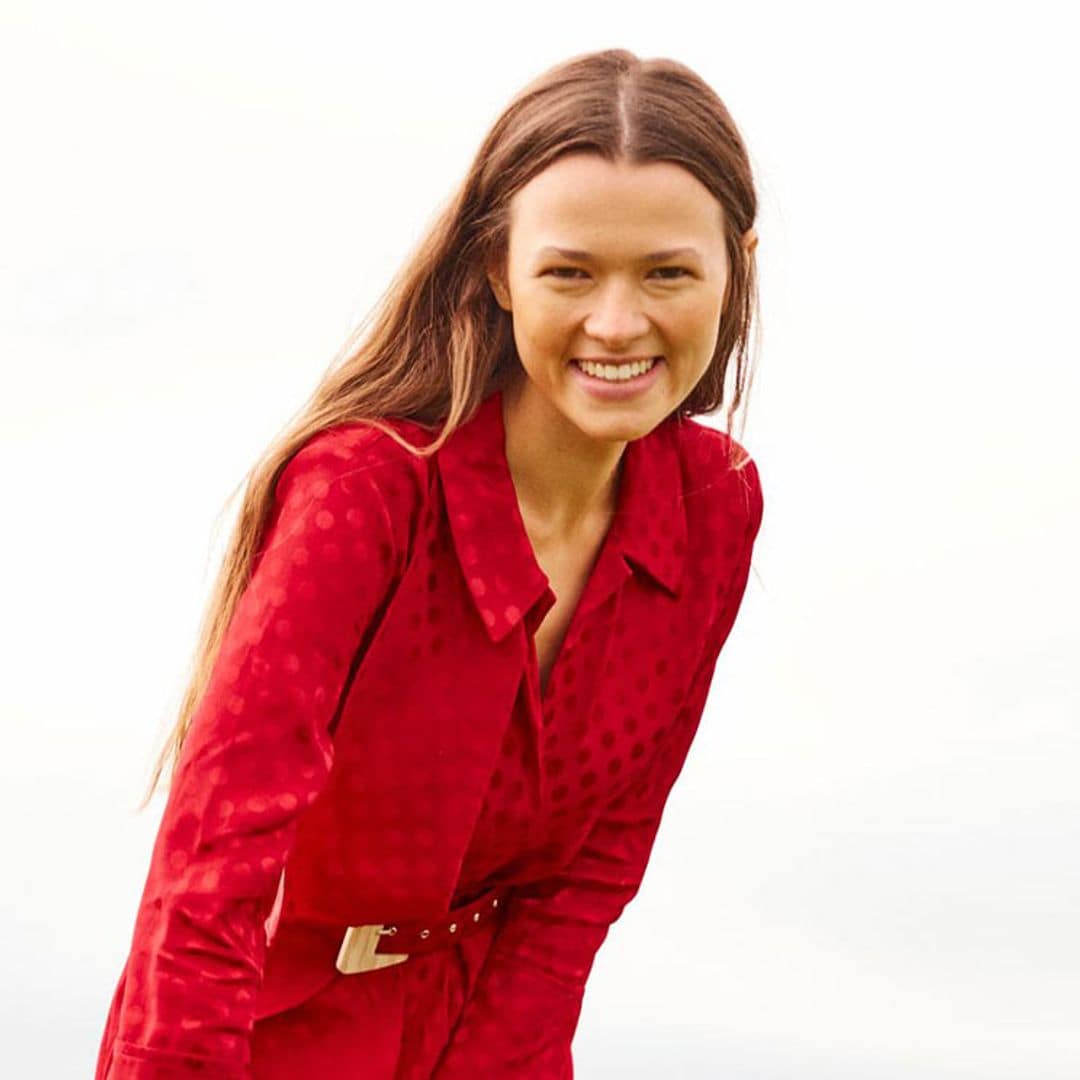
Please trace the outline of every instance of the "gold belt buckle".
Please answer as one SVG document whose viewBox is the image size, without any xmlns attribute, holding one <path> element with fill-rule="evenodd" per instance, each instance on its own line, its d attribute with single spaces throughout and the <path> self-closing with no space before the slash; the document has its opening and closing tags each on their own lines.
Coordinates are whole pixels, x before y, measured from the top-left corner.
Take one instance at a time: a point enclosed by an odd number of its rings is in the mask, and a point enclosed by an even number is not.
<svg viewBox="0 0 1080 1080">
<path fill-rule="evenodd" d="M 397 933 L 397 928 L 392 926 L 388 928 L 383 924 L 368 924 L 350 927 L 346 930 L 336 961 L 337 970 L 346 974 L 357 973 L 381 968 L 400 963 L 408 959 L 409 953 L 375 953 L 381 935 Z"/>
</svg>

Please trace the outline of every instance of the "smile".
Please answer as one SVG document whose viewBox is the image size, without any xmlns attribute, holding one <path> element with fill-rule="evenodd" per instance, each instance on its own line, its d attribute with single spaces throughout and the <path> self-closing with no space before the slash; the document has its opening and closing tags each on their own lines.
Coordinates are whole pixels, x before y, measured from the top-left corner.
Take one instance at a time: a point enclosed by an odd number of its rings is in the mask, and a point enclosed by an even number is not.
<svg viewBox="0 0 1080 1080">
<path fill-rule="evenodd" d="M 644 375 L 654 367 L 659 361 L 659 357 L 654 357 L 647 360 L 634 362 L 626 364 L 598 363 L 586 360 L 573 360 L 572 364 L 580 370 L 591 377 L 616 382 L 629 381 Z"/>
<path fill-rule="evenodd" d="M 597 363 L 593 361 L 575 359 L 568 364 L 575 384 L 595 402 L 622 402 L 645 397 L 660 378 L 665 366 L 662 357 L 642 358 L 628 363 Z"/>
</svg>

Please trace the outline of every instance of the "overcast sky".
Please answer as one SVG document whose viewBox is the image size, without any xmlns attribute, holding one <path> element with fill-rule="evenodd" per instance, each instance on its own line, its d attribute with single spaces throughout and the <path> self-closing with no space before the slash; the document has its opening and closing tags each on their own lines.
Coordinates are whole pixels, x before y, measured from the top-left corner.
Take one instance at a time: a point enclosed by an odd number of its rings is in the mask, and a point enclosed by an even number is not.
<svg viewBox="0 0 1080 1080">
<path fill-rule="evenodd" d="M 163 799 L 133 813 L 178 700 L 197 625 L 231 517 L 221 511 L 245 471 L 302 402 L 467 168 L 488 126 L 523 82 L 570 55 L 613 45 L 690 64 L 722 95 L 749 145 L 759 187 L 762 332 L 743 441 L 760 466 L 766 509 L 743 609 L 720 662 L 702 727 L 670 804 L 643 888 L 599 954 L 574 1048 L 580 1079 L 674 1077 L 707 1080 L 1073 1080 L 1080 1072 L 1078 571 L 1080 540 L 1076 269 L 1075 54 L 1055 4 L 496 4 L 404 5 L 225 3 L 33 3 L 0 8 L 0 87 L 5 165 L 0 173 L 0 450 L 3 454 L 1 760 L 6 886 L 0 893 L 1 1013 L 6 1067 L 27 1078 L 88 1077 L 129 941 Z"/>
</svg>

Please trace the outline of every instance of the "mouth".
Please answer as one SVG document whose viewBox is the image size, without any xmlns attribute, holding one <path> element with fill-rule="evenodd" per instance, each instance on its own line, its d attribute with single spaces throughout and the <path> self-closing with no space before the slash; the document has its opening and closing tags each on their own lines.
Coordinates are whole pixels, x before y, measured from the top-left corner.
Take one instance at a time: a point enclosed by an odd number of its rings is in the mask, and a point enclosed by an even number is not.
<svg viewBox="0 0 1080 1080">
<path fill-rule="evenodd" d="M 616 363 L 600 362 L 578 358 L 569 362 L 573 383 L 594 402 L 599 404 L 624 403 L 645 399 L 660 381 L 666 365 L 661 357 L 636 357 L 631 360 L 623 359 Z"/>
<path fill-rule="evenodd" d="M 632 361 L 620 360 L 597 360 L 576 358 L 571 361 L 571 365 L 590 378 L 616 384 L 632 382 L 643 377 L 653 370 L 663 359 L 659 355 L 647 358 L 636 358 Z"/>
</svg>

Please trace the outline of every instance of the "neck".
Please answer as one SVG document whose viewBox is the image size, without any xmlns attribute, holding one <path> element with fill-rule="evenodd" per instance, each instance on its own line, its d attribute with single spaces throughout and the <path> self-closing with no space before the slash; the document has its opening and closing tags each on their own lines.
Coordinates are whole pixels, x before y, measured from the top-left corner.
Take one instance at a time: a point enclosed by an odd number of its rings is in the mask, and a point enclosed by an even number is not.
<svg viewBox="0 0 1080 1080">
<path fill-rule="evenodd" d="M 593 440 L 564 417 L 534 387 L 525 375 L 503 389 L 503 419 L 506 436 L 506 455 L 522 515 L 533 539 L 540 544 L 574 539 L 605 527 L 615 510 L 624 443 Z"/>
</svg>

